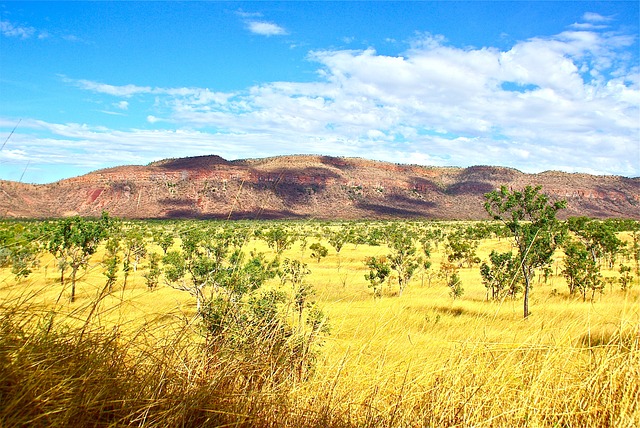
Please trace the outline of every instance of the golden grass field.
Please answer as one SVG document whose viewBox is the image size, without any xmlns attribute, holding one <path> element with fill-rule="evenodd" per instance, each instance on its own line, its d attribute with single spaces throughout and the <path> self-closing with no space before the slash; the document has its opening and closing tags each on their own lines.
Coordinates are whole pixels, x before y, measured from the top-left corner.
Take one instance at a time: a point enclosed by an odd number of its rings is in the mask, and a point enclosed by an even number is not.
<svg viewBox="0 0 640 428">
<path fill-rule="evenodd" d="M 5 378 L 0 395 L 0 426 L 304 426 L 532 426 L 589 426 L 640 427 L 640 285 L 637 278 L 629 292 L 608 284 L 605 293 L 583 303 L 581 296 L 569 296 L 562 271 L 561 255 L 555 258 L 554 274 L 546 284 L 535 280 L 530 302 L 531 316 L 522 319 L 522 299 L 487 302 L 478 267 L 460 269 L 464 295 L 455 301 L 441 279 L 415 274 L 402 296 L 395 295 L 397 284 L 386 285 L 381 299 L 374 299 L 365 279 L 364 257 L 389 253 L 386 247 L 346 244 L 338 255 L 324 240 L 309 238 L 308 244 L 319 241 L 329 248 L 329 255 L 318 263 L 296 243 L 282 256 L 306 262 L 312 273 L 306 280 L 316 288 L 315 299 L 329 319 L 330 331 L 320 348 L 314 372 L 306 379 L 252 388 L 241 382 L 243 366 L 233 361 L 219 361 L 199 351 L 194 299 L 189 294 L 163 285 L 149 292 L 140 271 L 132 273 L 124 292 L 119 281 L 110 295 L 103 293 L 102 250 L 94 255 L 87 271 L 79 278 L 76 303 L 69 303 L 68 291 L 61 286 L 53 258 L 44 255 L 39 270 L 19 283 L 7 269 L 0 271 L 0 324 L 4 339 L 0 339 L 1 361 Z M 484 261 L 492 249 L 508 249 L 509 240 L 482 240 L 477 253 Z M 244 246 L 275 256 L 262 240 L 252 240 Z M 432 271 L 437 272 L 444 255 L 442 245 L 432 253 Z M 603 276 L 616 276 L 617 272 L 604 269 Z M 162 252 L 150 244 L 151 251 Z"/>
</svg>

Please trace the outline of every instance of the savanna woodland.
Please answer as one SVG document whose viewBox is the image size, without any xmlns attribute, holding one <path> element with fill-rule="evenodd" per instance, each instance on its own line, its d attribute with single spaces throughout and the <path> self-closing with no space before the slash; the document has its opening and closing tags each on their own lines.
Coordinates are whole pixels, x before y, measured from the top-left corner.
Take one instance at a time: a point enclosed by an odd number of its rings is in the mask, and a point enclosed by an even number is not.
<svg viewBox="0 0 640 428">
<path fill-rule="evenodd" d="M 504 187 L 484 196 L 489 222 L 400 221 L 129 221 L 104 214 L 98 219 L 75 217 L 36 221 L 0 220 L 0 426 L 134 426 L 157 427 L 233 426 L 345 427 L 456 426 L 554 426 L 631 427 L 640 425 L 640 222 L 622 219 L 563 218 L 563 201 L 551 201 L 537 186 L 515 191 Z"/>
</svg>

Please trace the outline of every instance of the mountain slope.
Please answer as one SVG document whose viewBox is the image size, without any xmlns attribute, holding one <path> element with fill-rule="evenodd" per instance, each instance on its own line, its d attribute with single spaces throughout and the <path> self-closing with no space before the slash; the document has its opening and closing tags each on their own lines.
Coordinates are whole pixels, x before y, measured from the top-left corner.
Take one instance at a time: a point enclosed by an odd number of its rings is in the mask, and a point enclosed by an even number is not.
<svg viewBox="0 0 640 428">
<path fill-rule="evenodd" d="M 563 216 L 585 215 L 598 218 L 617 217 L 640 218 L 640 178 L 547 172 L 536 174 L 526 174 L 510 168 L 483 166 L 464 168 L 443 168 L 403 165 L 352 158 L 300 155 L 246 160 L 228 161 L 216 156 L 205 156 L 164 160 L 145 166 L 124 166 L 96 171 L 86 175 L 44 185 L 36 185 L 0 181 L 0 217 L 58 217 L 70 215 L 97 216 L 105 209 L 115 216 L 127 218 L 312 218 L 327 219 L 394 218 L 481 219 L 488 218 L 483 208 L 484 194 L 503 185 L 516 189 L 539 184 L 552 199 L 567 199 L 568 207 Z"/>
</svg>

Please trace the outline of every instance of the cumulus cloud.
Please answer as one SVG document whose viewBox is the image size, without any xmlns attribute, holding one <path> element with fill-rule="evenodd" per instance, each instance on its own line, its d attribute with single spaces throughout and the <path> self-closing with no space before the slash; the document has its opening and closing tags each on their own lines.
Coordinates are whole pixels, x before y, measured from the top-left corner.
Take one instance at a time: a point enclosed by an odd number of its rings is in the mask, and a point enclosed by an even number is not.
<svg viewBox="0 0 640 428">
<path fill-rule="evenodd" d="M 286 30 L 282 27 L 278 25 L 271 22 L 263 21 L 259 21 L 251 20 L 246 23 L 249 30 L 251 32 L 258 35 L 269 36 L 284 35 L 288 34 Z"/>
<path fill-rule="evenodd" d="M 48 141 L 33 136 L 22 139 L 26 148 L 37 146 L 44 159 L 69 147 L 100 147 L 106 159 L 138 159 L 142 162 L 165 157 L 214 153 L 230 159 L 292 153 L 317 153 L 361 157 L 398 162 L 467 166 L 477 164 L 508 165 L 530 173 L 551 169 L 640 176 L 640 149 L 638 145 L 640 105 L 640 82 L 637 60 L 629 58 L 625 50 L 637 43 L 636 37 L 619 33 L 573 28 L 551 37 L 538 37 L 517 42 L 509 48 L 462 48 L 449 45 L 442 35 L 418 34 L 406 51 L 398 55 L 382 55 L 372 48 L 361 50 L 319 50 L 308 53 L 308 60 L 317 64 L 317 80 L 308 82 L 267 82 L 233 93 L 218 92 L 203 88 L 160 88 L 132 85 L 117 86 L 85 80 L 63 79 L 68 83 L 87 91 L 125 99 L 137 95 L 153 95 L 145 113 L 147 126 L 163 126 L 164 130 L 115 130 L 76 124 L 54 124 L 30 121 L 27 126 L 53 134 Z M 121 110 L 132 109 L 126 101 L 120 101 Z"/>
</svg>

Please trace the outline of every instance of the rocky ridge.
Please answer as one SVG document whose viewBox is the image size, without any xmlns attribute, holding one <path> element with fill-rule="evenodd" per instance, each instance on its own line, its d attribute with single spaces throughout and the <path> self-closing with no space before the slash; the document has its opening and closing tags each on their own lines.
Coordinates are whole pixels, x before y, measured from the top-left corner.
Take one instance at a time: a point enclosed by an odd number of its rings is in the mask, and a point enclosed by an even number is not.
<svg viewBox="0 0 640 428">
<path fill-rule="evenodd" d="M 360 159 L 310 155 L 298 155 L 228 161 L 218 156 L 206 156 L 163 160 L 144 166 L 124 166 L 100 170 L 81 176 L 43 185 L 0 181 L 0 218 L 38 218 L 74 215 L 98 216 L 104 209 L 115 216 L 126 218 L 189 218 L 256 219 L 289 218 L 346 219 L 413 218 L 450 219 L 487 219 L 483 206 L 484 194 L 505 185 L 518 190 L 528 185 L 541 185 L 551 199 L 567 199 L 568 207 L 563 216 L 584 215 L 599 218 L 619 217 L 640 219 L 640 178 L 565 173 L 552 171 L 535 174 L 526 174 L 511 168 L 484 166 L 461 168 L 406 165 Z"/>
</svg>

